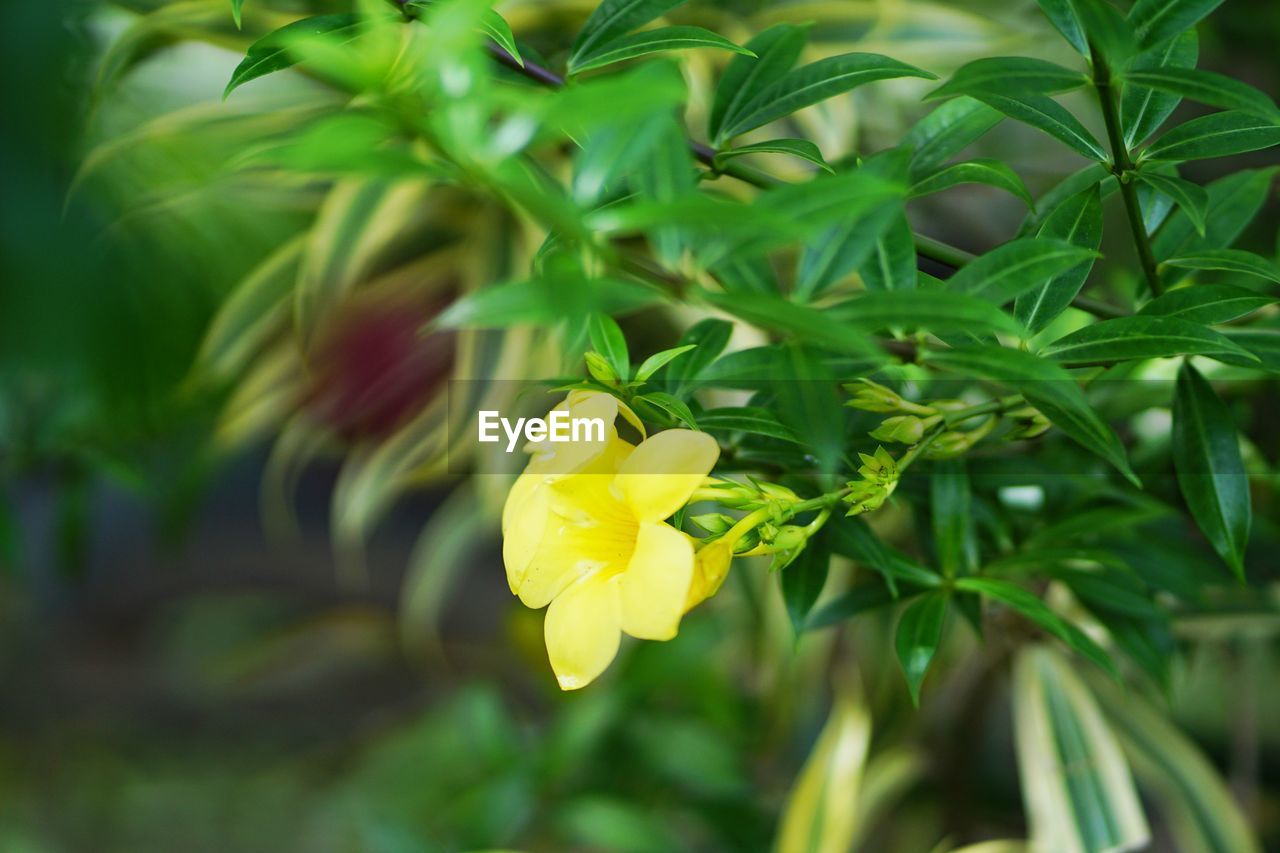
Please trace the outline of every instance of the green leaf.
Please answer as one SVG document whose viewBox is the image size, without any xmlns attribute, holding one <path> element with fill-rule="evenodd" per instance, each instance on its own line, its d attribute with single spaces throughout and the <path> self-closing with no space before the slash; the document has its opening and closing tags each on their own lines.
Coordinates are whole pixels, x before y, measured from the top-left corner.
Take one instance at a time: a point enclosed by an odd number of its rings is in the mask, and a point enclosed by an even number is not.
<svg viewBox="0 0 1280 853">
<path fill-rule="evenodd" d="M 1103 225 L 1100 186 L 1096 183 L 1085 191 L 1069 197 L 1050 212 L 1039 229 L 1038 237 L 1058 239 L 1095 252 L 1101 245 Z M 1015 303 L 1015 315 L 1033 334 L 1041 331 L 1067 308 L 1083 286 L 1093 266 L 1094 259 L 1090 258 L 1051 278 L 1043 284 L 1018 296 Z"/>
<path fill-rule="evenodd" d="M 1138 0 L 1129 12 L 1128 19 L 1133 28 L 1142 48 L 1148 48 L 1173 38 L 1182 32 L 1192 27 L 1220 5 L 1223 0 Z"/>
<path fill-rule="evenodd" d="M 482 30 L 523 68 L 525 62 L 519 51 L 515 38 L 507 21 L 495 10 L 489 9 L 482 14 L 480 24 Z"/>
<path fill-rule="evenodd" d="M 665 392 L 653 391 L 634 397 L 632 402 L 647 403 L 659 409 L 678 423 L 682 423 L 691 429 L 700 429 L 699 425 L 691 410 L 685 402 L 674 396 Z"/>
<path fill-rule="evenodd" d="M 852 209 L 840 224 L 832 226 L 806 244 L 800 258 L 795 280 L 794 291 L 796 298 L 805 301 L 810 300 L 858 268 L 873 252 L 880 237 L 886 233 L 902 214 L 902 207 L 896 198 L 888 198 L 872 209 Z"/>
<path fill-rule="evenodd" d="M 898 291 L 915 290 L 917 283 L 917 258 L 911 226 L 904 213 L 899 215 L 878 238 L 870 254 L 859 268 L 859 273 L 868 291 Z"/>
<path fill-rule="evenodd" d="M 238 30 L 242 28 L 242 8 L 245 0 L 230 0 L 231 10 L 233 19 Z"/>
<path fill-rule="evenodd" d="M 1025 810 L 1028 815 L 1031 850 L 1132 851 L 1145 849 L 1150 841 L 1150 832 L 1128 766 L 1118 742 L 1092 696 L 1068 662 L 1047 646 L 1025 645 L 1014 660 L 1011 694 L 1016 749 Z"/>
<path fill-rule="evenodd" d="M 1064 240 L 1045 237 L 1029 237 L 1015 240 L 998 247 L 969 263 L 947 281 L 949 291 L 972 295 L 997 304 L 1003 304 L 1036 287 L 1046 280 L 1097 257 L 1097 251 L 1086 247 L 1074 245 Z"/>
<path fill-rule="evenodd" d="M 595 351 L 603 356 L 618 378 L 625 381 L 630 375 L 630 363 L 628 349 L 624 334 L 616 321 L 607 314 L 591 314 L 588 327 L 591 344 Z"/>
<path fill-rule="evenodd" d="M 1175 393 L 1172 450 L 1179 485 L 1194 520 L 1214 548 L 1243 583 L 1244 577 L 1244 555 L 1248 542 L 1252 516 L 1249 483 L 1240 452 L 1236 427 L 1229 411 L 1206 380 L 1187 362 L 1180 369 Z"/>
<path fill-rule="evenodd" d="M 693 343 L 659 351 L 645 359 L 637 370 L 635 379 L 640 382 L 645 382 L 659 370 L 673 360 L 697 347 Z"/>
<path fill-rule="evenodd" d="M 909 191 L 909 196 L 915 198 L 944 190 L 958 185 L 976 183 L 995 187 L 1009 192 L 1025 202 L 1029 208 L 1034 208 L 1034 202 L 1020 177 L 1013 169 L 1001 161 L 990 159 L 977 159 L 948 166 L 918 181 Z"/>
<path fill-rule="evenodd" d="M 786 345 L 785 380 L 776 387 L 778 416 L 798 437 L 807 451 L 806 456 L 816 459 L 822 475 L 830 476 L 839 463 L 844 441 L 845 418 L 837 394 L 837 384 L 827 364 L 812 350 L 796 341 Z"/>
<path fill-rule="evenodd" d="M 1146 304 L 1138 313 L 1145 315 L 1173 317 L 1205 325 L 1213 325 L 1232 321 L 1274 303 L 1275 299 L 1264 294 L 1232 285 L 1218 284 L 1202 284 L 1197 286 L 1177 288 L 1168 292 Z"/>
<path fill-rule="evenodd" d="M 1003 382 L 1023 394 L 1024 398 L 1043 413 L 1052 423 L 1080 445 L 1111 463 L 1136 485 L 1137 479 L 1129 465 L 1123 446 L 1116 435 L 1089 405 L 1075 380 L 1057 364 L 1020 350 L 989 346 L 931 352 L 926 357 L 926 363 L 966 375 Z"/>
<path fill-rule="evenodd" d="M 699 425 L 704 431 L 743 432 L 795 443 L 801 443 L 794 431 L 780 421 L 768 408 L 749 407 L 723 407 L 702 412 L 698 418 Z"/>
<path fill-rule="evenodd" d="M 1163 262 L 1169 266 L 1197 270 L 1218 270 L 1246 274 L 1260 277 L 1280 284 L 1280 271 L 1273 262 L 1254 253 L 1242 250 L 1228 249 L 1207 249 L 1196 253 L 1169 259 Z"/>
<path fill-rule="evenodd" d="M 886 56 L 868 53 L 849 53 L 826 58 L 789 72 L 761 91 L 741 109 L 741 114 L 732 121 L 727 121 L 720 137 L 725 139 L 734 137 L 859 86 L 879 80 L 904 77 L 935 78 L 930 73 Z"/>
<path fill-rule="evenodd" d="M 692 155 L 683 125 L 674 115 L 667 113 L 657 117 L 660 130 L 650 155 L 630 170 L 630 183 L 641 196 L 662 203 L 674 202 L 684 196 L 695 193 L 697 180 Z M 662 224 L 651 230 L 650 238 L 660 262 L 670 267 L 678 264 L 686 244 L 686 234 L 677 226 Z"/>
<path fill-rule="evenodd" d="M 1170 130 L 1150 144 L 1140 155 L 1142 161 L 1178 161 L 1222 157 L 1268 148 L 1280 144 L 1280 117 L 1266 118 L 1238 111 L 1225 111 L 1193 119 Z"/>
<path fill-rule="evenodd" d="M 920 687 L 941 640 L 947 610 L 948 594 L 940 591 L 920 597 L 904 611 L 898 623 L 895 636 L 895 650 L 906 679 L 914 707 L 918 707 Z"/>
<path fill-rule="evenodd" d="M 1276 104 L 1266 94 L 1247 84 L 1221 74 L 1194 68 L 1166 67 L 1149 70 L 1132 70 L 1124 74 L 1125 84 L 1133 84 L 1160 91 L 1167 92 L 1216 107 L 1250 113 L 1260 117 L 1274 119 L 1278 112 Z"/>
<path fill-rule="evenodd" d="M 966 294 L 943 291 L 906 290 L 898 291 L 868 292 L 826 308 L 826 313 L 846 326 L 868 332 L 903 329 L 928 331 L 936 333 L 970 330 L 994 333 L 999 332 L 1022 336 L 1026 332 L 1013 318 L 988 301 Z"/>
<path fill-rule="evenodd" d="M 1205 236 L 1199 237 L 1190 219 L 1181 210 L 1171 216 L 1154 236 L 1152 242 L 1153 250 L 1157 259 L 1187 255 L 1206 249 L 1224 248 L 1232 244 L 1265 203 L 1276 173 L 1276 168 L 1242 170 L 1206 185 L 1209 200 L 1205 217 Z"/>
<path fill-rule="evenodd" d="M 1065 643 L 1071 648 L 1109 673 L 1116 674 L 1114 664 L 1108 654 L 1076 626 L 1053 611 L 1039 598 L 1021 587 L 1007 581 L 982 577 L 963 577 L 956 580 L 955 586 L 957 590 L 979 594 L 985 599 L 997 601 L 1010 607 Z"/>
<path fill-rule="evenodd" d="M 929 479 L 932 528 L 936 552 L 943 575 L 948 578 L 971 574 L 976 567 L 978 560 L 977 542 L 974 533 L 969 480 L 963 459 L 941 461 L 936 464 Z"/>
<path fill-rule="evenodd" d="M 1252 328 L 1238 329 L 1228 328 L 1223 331 L 1230 340 L 1247 350 L 1248 357 L 1218 357 L 1221 361 L 1242 366 L 1258 368 L 1274 374 L 1280 374 L 1280 330 L 1269 328 Z"/>
<path fill-rule="evenodd" d="M 458 299 L 438 317 L 436 323 L 443 328 L 503 328 L 520 325 L 541 324 L 553 325 L 566 318 L 583 317 L 593 312 L 608 314 L 621 314 L 661 301 L 664 295 L 647 285 L 620 279 L 593 279 L 570 277 L 553 277 L 503 283 L 486 287 Z"/>
<path fill-rule="evenodd" d="M 779 580 L 785 605 L 794 631 L 798 634 L 805 630 L 805 623 L 827 580 L 831 554 L 819 535 L 811 539 L 795 560 L 781 570 Z"/>
<path fill-rule="evenodd" d="M 1173 111 L 1181 100 L 1179 95 L 1140 86 L 1131 82 L 1124 85 L 1121 100 L 1121 121 L 1126 145 L 1131 149 L 1154 133 Z M 1163 69 L 1175 69 L 1194 68 L 1198 58 L 1198 38 L 1194 30 L 1188 30 L 1171 41 L 1143 52 L 1133 59 L 1130 65 L 1130 72 L 1157 72 Z"/>
<path fill-rule="evenodd" d="M 291 67 L 298 61 L 289 49 L 300 40 L 318 36 L 335 36 L 346 42 L 360 35 L 364 30 L 364 25 L 359 15 L 344 13 L 309 17 L 289 24 L 259 39 L 250 46 L 244 59 L 234 71 L 223 93 L 224 99 L 236 88 L 254 79 Z"/>
<path fill-rule="evenodd" d="M 670 364 L 667 368 L 667 376 L 678 384 L 697 379 L 705 369 L 715 361 L 725 349 L 733 332 L 733 324 L 725 320 L 714 318 L 706 318 L 690 327 L 681 338 L 677 350 L 686 345 L 695 347 L 688 356 Z"/>
<path fill-rule="evenodd" d="M 1069 91 L 1084 86 L 1088 81 L 1087 75 L 1044 60 L 1027 57 L 988 57 L 973 61 L 959 68 L 948 81 L 927 95 L 926 100 L 959 95 L 980 96 L 986 94 L 1007 96 L 1047 94 Z"/>
<path fill-rule="evenodd" d="M 1039 6 L 1051 23 L 1073 48 L 1084 57 L 1089 55 L 1088 43 L 1082 27 L 1070 0 L 1037 0 Z"/>
<path fill-rule="evenodd" d="M 1205 232 L 1205 214 L 1208 203 L 1208 195 L 1203 187 L 1170 175 L 1166 175 L 1147 171 L 1137 173 L 1138 180 L 1149 185 L 1157 191 L 1171 199 L 1183 210 L 1199 234 L 1203 236 Z"/>
<path fill-rule="evenodd" d="M 603 0 L 587 20 L 572 46 L 568 63 L 571 68 L 583 57 L 594 52 L 600 47 L 659 17 L 673 8 L 682 4 L 685 0 Z"/>
<path fill-rule="evenodd" d="M 1096 679 L 1092 685 L 1094 694 L 1132 764 L 1141 785 L 1153 793 L 1161 814 L 1168 816 L 1177 849 L 1204 852 L 1261 853 L 1262 848 L 1239 805 L 1219 773 L 1197 745 L 1162 712 L 1157 710 L 1131 689 L 1120 689 L 1104 679 Z"/>
<path fill-rule="evenodd" d="M 779 24 L 762 31 L 745 46 L 755 54 L 755 58 L 745 55 L 735 56 L 729 63 L 715 90 L 708 126 L 708 136 L 718 142 L 722 140 L 721 129 L 727 121 L 731 123 L 737 119 L 743 107 L 765 88 L 775 82 L 794 66 L 805 44 L 807 32 L 805 27 L 791 24 Z"/>
<path fill-rule="evenodd" d="M 829 520 L 825 529 L 830 538 L 830 543 L 834 552 L 880 573 L 885 579 L 891 590 L 895 590 L 898 582 L 922 588 L 937 588 L 944 582 L 939 575 L 900 552 L 881 542 L 863 518 L 837 515 Z"/>
<path fill-rule="evenodd" d="M 921 118 L 904 137 L 902 145 L 911 150 L 910 173 L 914 180 L 931 172 L 1003 120 L 1003 114 L 975 99 L 961 96 L 945 102 Z"/>
<path fill-rule="evenodd" d="M 1098 322 L 1060 338 L 1042 351 L 1043 355 L 1065 364 L 1076 365 L 1193 355 L 1230 355 L 1249 358 L 1249 353 L 1218 332 L 1190 321 L 1174 318 L 1137 315 Z"/>
<path fill-rule="evenodd" d="M 590 52 L 575 56 L 569 63 L 569 72 L 573 74 L 584 72 L 622 61 L 660 52 L 707 47 L 728 50 L 737 54 L 751 55 L 751 51 L 707 29 L 694 26 L 668 26 L 623 36 L 600 45 Z"/>
<path fill-rule="evenodd" d="M 768 153 L 786 154 L 808 161 L 830 173 L 835 172 L 826 162 L 817 146 L 808 140 L 800 139 L 775 139 L 721 151 L 716 154 L 714 160 L 716 168 L 720 168 L 724 162 L 736 157 L 753 154 Z"/>
<path fill-rule="evenodd" d="M 760 327 L 788 334 L 822 347 L 855 355 L 883 360 L 883 356 L 870 338 L 860 330 L 847 326 L 823 311 L 790 302 L 780 297 L 748 293 L 722 294 L 700 290 L 700 295 L 714 306 Z"/>
<path fill-rule="evenodd" d="M 1108 155 L 1091 133 L 1067 110 L 1056 102 L 1044 95 L 1027 95 L 1009 96 L 986 93 L 976 95 L 980 100 L 1009 117 L 1034 127 L 1057 139 L 1087 158 L 1101 162 L 1108 161 Z"/>
</svg>

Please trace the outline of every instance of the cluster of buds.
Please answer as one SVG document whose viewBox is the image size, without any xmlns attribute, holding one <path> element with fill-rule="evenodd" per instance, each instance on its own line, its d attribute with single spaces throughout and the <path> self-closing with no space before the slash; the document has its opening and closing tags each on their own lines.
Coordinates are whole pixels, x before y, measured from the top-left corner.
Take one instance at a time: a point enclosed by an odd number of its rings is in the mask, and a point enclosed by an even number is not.
<svg viewBox="0 0 1280 853">
<path fill-rule="evenodd" d="M 706 484 L 700 496 L 713 499 L 726 508 L 745 510 L 749 514 L 741 519 L 717 512 L 694 516 L 690 520 L 710 534 L 706 542 L 730 537 L 730 546 L 734 555 L 772 554 L 771 570 L 779 570 L 792 562 L 803 550 L 809 539 L 821 525 L 821 521 L 807 526 L 788 523 L 802 499 L 787 487 L 748 478 L 748 483 L 719 480 Z"/>
<path fill-rule="evenodd" d="M 873 455 L 858 453 L 862 464 L 858 470 L 861 479 L 847 483 L 848 492 L 843 499 L 849 506 L 846 515 L 855 515 L 879 509 L 897 487 L 899 476 L 895 459 L 880 446 Z"/>
</svg>

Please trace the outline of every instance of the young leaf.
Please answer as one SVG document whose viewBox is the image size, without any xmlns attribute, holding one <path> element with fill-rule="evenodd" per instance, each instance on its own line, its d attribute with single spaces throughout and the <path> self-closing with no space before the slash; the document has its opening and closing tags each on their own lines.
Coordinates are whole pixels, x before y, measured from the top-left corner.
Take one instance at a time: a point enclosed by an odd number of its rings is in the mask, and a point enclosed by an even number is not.
<svg viewBox="0 0 1280 853">
<path fill-rule="evenodd" d="M 895 636 L 895 650 L 906 679 L 914 707 L 918 707 L 920 687 L 940 642 L 946 615 L 948 599 L 947 593 L 939 591 L 920 597 L 906 609 L 899 620 Z"/>
<path fill-rule="evenodd" d="M 593 52 L 599 47 L 622 36 L 664 14 L 671 9 L 682 4 L 685 0 L 603 0 L 591 15 L 573 43 L 569 60 L 570 68 L 583 57 Z"/>
<path fill-rule="evenodd" d="M 1059 93 L 1079 88 L 1088 82 L 1088 77 L 1082 72 L 1068 69 L 1049 61 L 1027 57 L 988 57 L 973 61 L 959 68 L 949 80 L 926 96 L 925 100 L 962 95 L 978 96 L 989 94 L 1009 96 Z"/>
<path fill-rule="evenodd" d="M 480 27 L 487 35 L 523 68 L 524 61 L 519 51 L 515 38 L 507 21 L 496 11 L 489 9 L 482 14 L 480 21 Z"/>
<path fill-rule="evenodd" d="M 1101 243 L 1103 225 L 1100 186 L 1096 182 L 1089 189 L 1068 198 L 1054 209 L 1045 219 L 1038 233 L 1038 237 L 1058 239 L 1096 252 Z M 1066 309 L 1081 289 L 1093 266 L 1094 258 L 1089 258 L 1052 278 L 1044 284 L 1018 296 L 1015 302 L 1015 316 L 1033 333 L 1039 332 Z"/>
<path fill-rule="evenodd" d="M 695 416 L 685 402 L 665 392 L 653 391 L 632 398 L 637 403 L 646 403 L 657 408 L 668 415 L 675 422 L 696 430 L 700 428 Z"/>
<path fill-rule="evenodd" d="M 980 93 L 975 97 L 1009 117 L 1027 124 L 1052 136 L 1087 158 L 1104 163 L 1109 157 L 1103 148 L 1088 130 L 1070 112 L 1047 96 L 1034 94 L 1013 96 L 988 93 Z"/>
<path fill-rule="evenodd" d="M 1242 250 L 1228 249 L 1206 249 L 1195 253 L 1168 259 L 1163 263 L 1175 267 L 1196 270 L 1219 270 L 1254 275 L 1280 284 L 1280 271 L 1273 262 L 1254 253 Z"/>
<path fill-rule="evenodd" d="M 945 577 L 952 578 L 972 573 L 978 562 L 977 542 L 974 535 L 969 478 L 962 459 L 941 461 L 935 467 L 930 478 L 930 498 L 933 536 L 939 564 Z"/>
<path fill-rule="evenodd" d="M 607 314 L 591 314 L 588 327 L 591 345 L 608 363 L 617 377 L 625 381 L 630 375 L 630 363 L 628 349 L 625 337 L 617 322 Z"/>
<path fill-rule="evenodd" d="M 1180 95 L 1148 88 L 1128 82 L 1123 88 L 1120 110 L 1125 143 L 1131 149 L 1154 133 L 1181 101 Z M 1166 69 L 1194 68 L 1199 54 L 1198 39 L 1195 30 L 1188 30 L 1171 41 L 1143 52 L 1133 59 L 1129 69 L 1130 73 L 1154 72 Z"/>
<path fill-rule="evenodd" d="M 640 382 L 646 381 L 650 378 L 659 370 L 673 360 L 695 348 L 696 345 L 690 344 L 664 350 L 654 354 L 645 359 L 637 370 L 635 379 Z"/>
<path fill-rule="evenodd" d="M 785 605 L 794 631 L 798 634 L 805 630 L 805 623 L 827 580 L 831 552 L 819 536 L 811 539 L 794 561 L 781 570 L 779 580 Z"/>
<path fill-rule="evenodd" d="M 704 28 L 692 26 L 668 26 L 644 31 L 621 37 L 599 45 L 590 52 L 578 55 L 570 62 L 568 70 L 573 74 L 584 72 L 622 61 L 659 52 L 709 47 L 727 50 L 738 54 L 751 55 L 750 51 L 715 33 Z"/>
<path fill-rule="evenodd" d="M 1082 27 L 1070 0 L 1037 0 L 1040 8 L 1055 28 L 1077 52 L 1084 56 L 1089 56 L 1088 43 Z"/>
<path fill-rule="evenodd" d="M 1119 744 L 1091 694 L 1069 663 L 1048 647 L 1025 646 L 1014 660 L 1012 690 L 1014 729 L 1020 777 L 1033 850 L 1134 851 L 1147 848 L 1151 835 L 1127 764 Z"/>
<path fill-rule="evenodd" d="M 1042 354 L 1064 364 L 1075 365 L 1192 355 L 1227 355 L 1249 358 L 1250 354 L 1221 334 L 1202 325 L 1176 318 L 1137 315 L 1098 322 L 1080 329 L 1057 340 L 1043 350 Z"/>
<path fill-rule="evenodd" d="M 1150 144 L 1141 154 L 1141 161 L 1178 161 L 1222 157 L 1268 148 L 1280 144 L 1280 116 L 1265 118 L 1239 111 L 1225 111 L 1193 119 L 1170 130 Z"/>
<path fill-rule="evenodd" d="M 230 0 L 232 16 L 237 29 L 241 29 L 242 19 L 242 8 L 245 0 Z"/>
<path fill-rule="evenodd" d="M 1179 485 L 1194 520 L 1214 548 L 1243 583 L 1244 577 L 1244 555 L 1248 542 L 1252 515 L 1248 478 L 1242 461 L 1236 428 L 1230 413 L 1205 379 L 1187 361 L 1179 372 L 1175 397 L 1172 449 Z"/>
<path fill-rule="evenodd" d="M 800 139 L 775 139 L 721 151 L 714 156 L 715 167 L 720 168 L 723 163 L 733 158 L 749 154 L 770 153 L 787 154 L 807 161 L 830 173 L 835 172 L 826 162 L 817 146 L 808 140 Z"/>
<path fill-rule="evenodd" d="M 1137 484 L 1137 479 L 1129 465 L 1123 446 L 1116 435 L 1089 405 L 1074 379 L 1057 364 L 1024 351 L 992 346 L 929 352 L 925 362 L 970 377 L 980 377 L 1003 382 L 1017 390 L 1058 428 L 1079 444 L 1112 464 L 1133 483 Z"/>
<path fill-rule="evenodd" d="M 719 138 L 731 138 L 791 114 L 799 110 L 868 83 L 889 78 L 912 77 L 935 79 L 935 75 L 889 57 L 868 53 L 849 53 L 826 58 L 789 72 L 761 91 L 741 109 L 741 115 L 726 123 Z"/>
<path fill-rule="evenodd" d="M 1276 104 L 1263 92 L 1247 84 L 1217 73 L 1194 68 L 1165 67 L 1148 70 L 1130 70 L 1123 75 L 1126 83 L 1173 94 L 1216 107 L 1250 113 L 1263 118 L 1275 118 L 1278 111 Z"/>
<path fill-rule="evenodd" d="M 948 291 L 900 290 L 896 291 L 869 292 L 826 307 L 826 313 L 850 327 L 869 332 L 900 329 L 929 331 L 935 333 L 971 330 L 986 333 L 1024 334 L 1025 330 L 1011 317 L 990 302 L 971 295 Z"/>
<path fill-rule="evenodd" d="M 1208 195 L 1204 188 L 1200 186 L 1171 175 L 1166 175 L 1148 171 L 1138 172 L 1138 179 L 1174 201 L 1183 211 L 1201 236 L 1205 235 L 1205 212 L 1208 205 Z"/>
<path fill-rule="evenodd" d="M 950 165 L 918 181 L 909 191 L 909 196 L 914 198 L 941 191 L 961 184 L 978 183 L 1002 189 L 1014 195 L 1025 202 L 1029 208 L 1034 208 L 1034 202 L 1018 174 L 1002 161 L 990 159 L 977 159 Z"/>
<path fill-rule="evenodd" d="M 953 292 L 970 294 L 999 305 L 1007 302 L 1039 285 L 1046 279 L 1053 277 L 1098 256 L 1096 251 L 1055 238 L 1036 237 L 1018 239 L 1002 245 L 969 263 L 947 281 L 947 288 Z"/>
<path fill-rule="evenodd" d="M 908 132 L 901 144 L 911 150 L 910 173 L 914 180 L 931 172 L 1004 119 L 1001 113 L 977 100 L 969 97 L 959 97 L 943 103 L 920 119 Z"/>
<path fill-rule="evenodd" d="M 915 290 L 917 283 L 917 259 L 913 236 L 909 222 L 904 214 L 900 214 L 877 239 L 871 253 L 859 268 L 859 273 L 868 291 L 900 291 Z"/>
<path fill-rule="evenodd" d="M 956 580 L 955 588 L 960 591 L 976 593 L 986 599 L 997 601 L 1012 608 L 1112 675 L 1117 672 L 1110 656 L 1081 630 L 1049 608 L 1041 599 L 1021 587 L 1007 581 L 983 577 L 964 577 Z"/>
<path fill-rule="evenodd" d="M 1146 304 L 1139 313 L 1145 315 L 1173 317 L 1205 325 L 1226 323 L 1249 314 L 1275 302 L 1274 298 L 1245 288 L 1222 284 L 1200 284 L 1193 287 L 1181 287 L 1170 291 Z"/>
<path fill-rule="evenodd" d="M 806 27 L 790 24 L 778 24 L 760 33 L 745 45 L 755 56 L 739 55 L 730 61 L 716 88 L 708 125 L 708 136 L 718 143 L 722 140 L 721 130 L 726 121 L 732 122 L 739 116 L 741 109 L 765 88 L 775 82 L 793 67 L 800 55 L 806 40 Z"/>
<path fill-rule="evenodd" d="M 680 339 L 680 346 L 693 346 L 694 348 L 688 355 L 668 365 L 666 372 L 668 378 L 678 383 L 697 379 L 704 369 L 714 362 L 724 350 L 733 332 L 733 324 L 725 320 L 714 318 L 708 318 L 698 322 L 688 329 Z"/>
<path fill-rule="evenodd" d="M 1134 30 L 1140 45 L 1144 49 L 1161 43 L 1192 27 L 1220 5 L 1224 0 L 1138 0 L 1129 12 L 1128 19 Z"/>
<path fill-rule="evenodd" d="M 344 13 L 316 16 L 293 22 L 262 37 L 250 46 L 245 57 L 234 71 L 223 93 L 224 99 L 236 88 L 254 79 L 291 67 L 297 62 L 290 50 L 292 42 L 310 37 L 329 35 L 347 41 L 361 34 L 364 26 L 359 15 Z"/>
</svg>

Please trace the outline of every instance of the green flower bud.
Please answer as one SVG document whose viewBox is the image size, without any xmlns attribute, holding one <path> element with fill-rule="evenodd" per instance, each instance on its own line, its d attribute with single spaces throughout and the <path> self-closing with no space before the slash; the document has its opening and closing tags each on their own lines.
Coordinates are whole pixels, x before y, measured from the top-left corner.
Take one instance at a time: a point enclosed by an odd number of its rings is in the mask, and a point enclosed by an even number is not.
<svg viewBox="0 0 1280 853">
<path fill-rule="evenodd" d="M 867 379 L 861 379 L 856 383 L 847 384 L 843 387 L 852 394 L 852 399 L 847 402 L 847 406 L 869 412 L 880 413 L 886 413 L 900 411 L 903 407 L 904 401 L 897 393 L 886 387 Z"/>
<path fill-rule="evenodd" d="M 598 381 L 607 385 L 613 385 L 617 383 L 619 378 L 613 368 L 604 357 L 593 351 L 589 351 L 583 354 L 589 374 Z"/>
<path fill-rule="evenodd" d="M 789 524 L 779 527 L 769 543 L 778 550 L 790 550 L 802 547 L 808 538 L 808 534 L 804 527 Z"/>
<path fill-rule="evenodd" d="M 974 440 L 973 434 L 953 431 L 946 432 L 939 436 L 926 448 L 924 455 L 931 459 L 948 459 L 956 457 L 965 453 L 973 446 Z"/>
</svg>

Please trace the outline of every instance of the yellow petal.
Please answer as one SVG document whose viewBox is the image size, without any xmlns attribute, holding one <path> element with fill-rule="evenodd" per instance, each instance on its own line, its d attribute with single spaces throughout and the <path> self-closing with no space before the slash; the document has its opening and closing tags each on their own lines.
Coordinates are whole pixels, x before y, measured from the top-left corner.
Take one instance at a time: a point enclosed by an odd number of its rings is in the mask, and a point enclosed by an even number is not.
<svg viewBox="0 0 1280 853">
<path fill-rule="evenodd" d="M 640 521 L 660 521 L 669 517 L 685 504 L 713 467 L 718 458 L 719 448 L 715 440 L 705 433 L 688 430 L 668 430 L 653 435 L 638 445 L 622 464 L 614 485 L 622 501 L 630 507 Z"/>
<path fill-rule="evenodd" d="M 503 548 L 503 558 L 509 585 L 513 593 L 518 591 L 523 581 L 526 570 L 534 555 L 550 520 L 550 492 L 543 476 L 523 473 L 514 483 L 504 506 L 502 522 Z"/>
<path fill-rule="evenodd" d="M 722 539 L 713 542 L 698 550 L 695 556 L 695 571 L 685 603 L 686 611 L 716 594 L 727 575 L 732 558 L 732 547 Z"/>
<path fill-rule="evenodd" d="M 603 437 L 597 440 L 595 430 L 586 430 L 578 441 L 559 442 L 544 441 L 530 444 L 533 454 L 529 469 L 552 474 L 567 475 L 588 469 L 618 440 L 615 422 L 618 414 L 618 401 L 610 395 L 599 392 L 574 391 L 554 411 L 567 411 L 572 420 L 588 419 L 601 421 L 604 425 Z"/>
<path fill-rule="evenodd" d="M 549 518 L 542 536 L 524 571 L 518 594 L 523 603 L 532 608 L 543 607 L 579 578 L 595 571 L 617 574 L 626 568 L 635 549 L 637 526 L 628 509 L 606 494 L 590 505 L 569 499 L 552 489 Z M 580 480 L 583 474 L 571 479 Z"/>
<path fill-rule="evenodd" d="M 584 577 L 566 589 L 550 604 L 544 624 L 545 640 L 551 664 L 561 688 L 565 690 L 577 689 L 591 682 L 606 668 L 616 655 L 620 640 L 618 613 L 616 577 L 608 578 L 597 572 Z"/>
<path fill-rule="evenodd" d="M 689 537 L 669 525 L 662 523 L 642 523 L 639 528 L 634 554 L 626 570 L 619 579 L 621 626 L 627 634 L 642 639 L 665 640 L 675 637 L 694 573 L 694 551 Z"/>
</svg>

